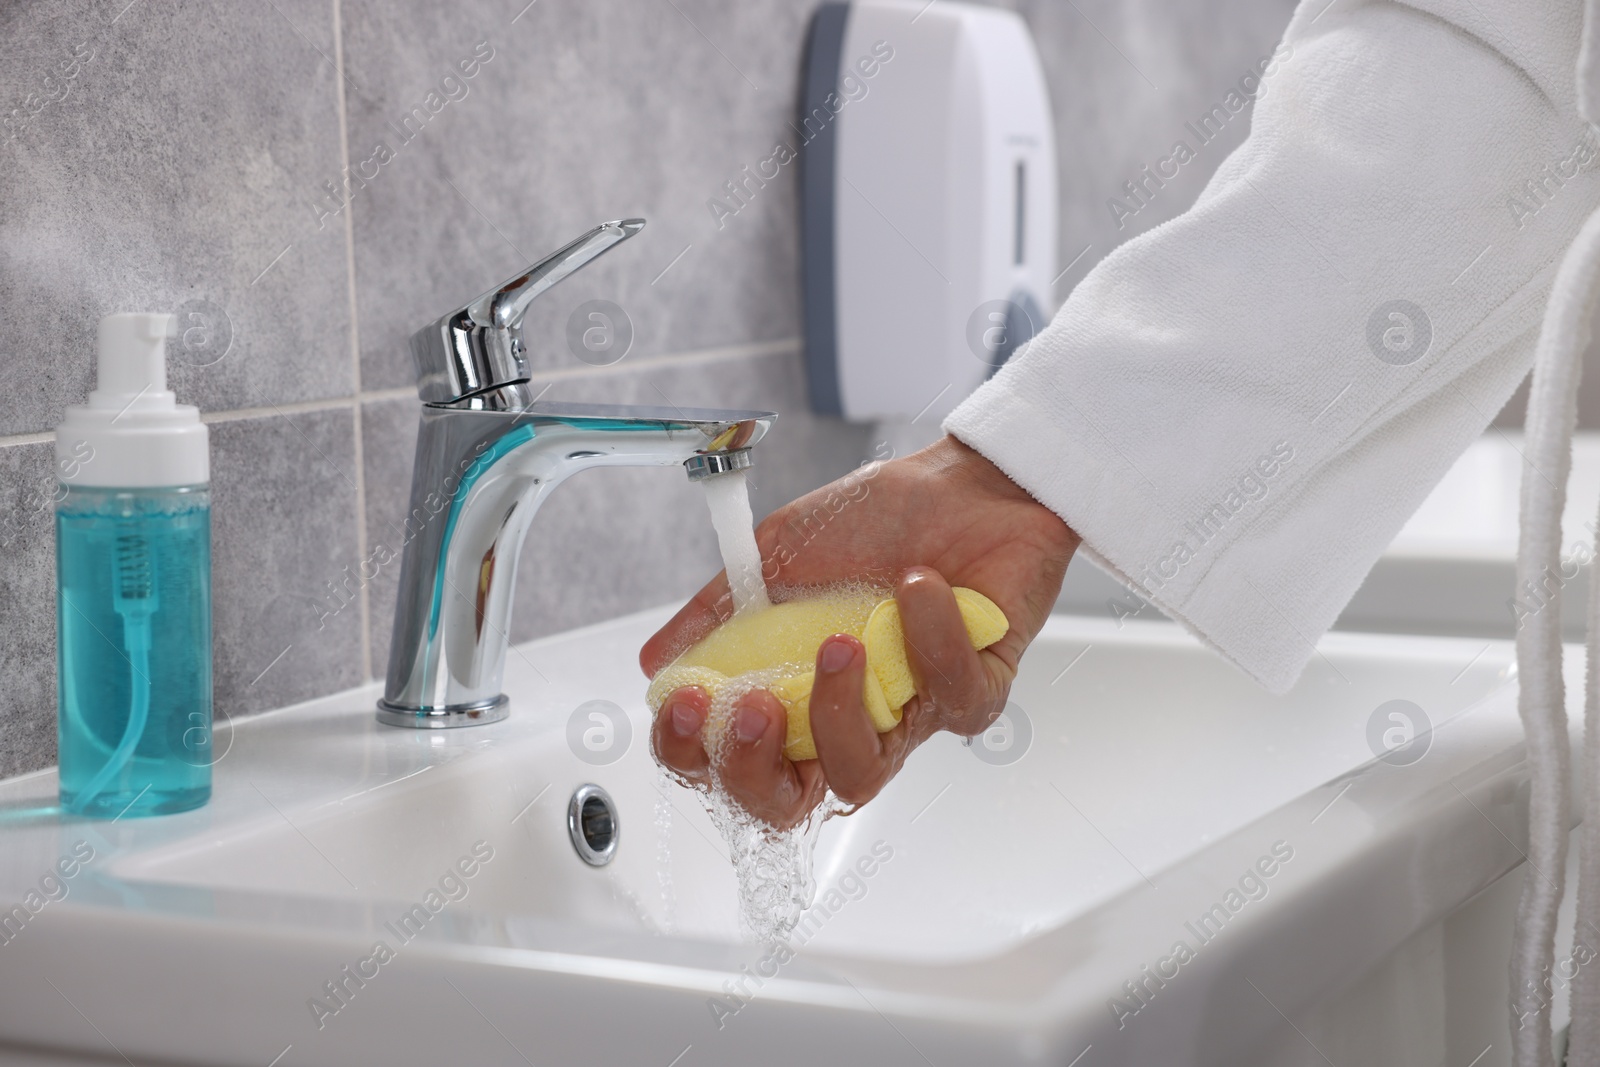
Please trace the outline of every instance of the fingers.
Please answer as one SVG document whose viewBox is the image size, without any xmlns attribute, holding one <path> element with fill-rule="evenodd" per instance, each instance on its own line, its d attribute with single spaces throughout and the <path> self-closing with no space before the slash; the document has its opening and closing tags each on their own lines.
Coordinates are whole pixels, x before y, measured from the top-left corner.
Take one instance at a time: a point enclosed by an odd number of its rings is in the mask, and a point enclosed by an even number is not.
<svg viewBox="0 0 1600 1067">
<path fill-rule="evenodd" d="M 867 667 L 865 650 L 858 639 L 840 633 L 827 639 L 818 650 L 814 683 L 810 697 L 810 721 L 820 763 L 835 794 L 848 803 L 860 804 L 876 795 L 891 774 L 894 764 L 888 757 L 884 743 L 874 728 L 863 702 L 863 686 Z"/>
<path fill-rule="evenodd" d="M 907 711 L 908 718 L 915 718 L 912 728 L 922 739 L 941 727 L 968 736 L 986 728 L 1003 707 L 1003 684 L 997 685 L 979 652 L 973 648 L 950 586 L 938 572 L 922 566 L 908 570 L 894 593 L 900 609 L 908 659 L 917 685 L 918 698 Z"/>
<path fill-rule="evenodd" d="M 652 745 L 658 762 L 692 782 L 708 781 L 709 762 L 701 740 L 700 732 L 710 708 L 710 699 L 706 691 L 698 687 L 684 687 L 669 694 L 657 714 L 652 729 Z"/>
<path fill-rule="evenodd" d="M 728 729 L 732 734 L 721 754 L 720 779 L 732 798 L 750 814 L 779 829 L 791 827 L 808 815 L 823 795 L 824 779 L 817 761 L 790 762 L 782 753 L 787 723 L 786 711 L 776 697 L 764 690 L 753 690 L 737 700 Z"/>
<path fill-rule="evenodd" d="M 1013 670 L 998 658 L 973 649 L 951 587 L 937 571 L 919 566 L 906 572 L 895 592 L 917 695 L 907 704 L 901 725 L 879 736 L 862 702 L 867 658 L 859 639 L 834 634 L 819 648 L 810 700 L 810 721 L 819 759 L 793 763 L 782 754 L 788 715 L 775 696 L 759 689 L 743 696 L 735 706 L 725 747 L 718 755 L 720 780 L 736 803 L 761 820 L 780 829 L 793 826 L 808 815 L 829 787 L 847 803 L 860 804 L 876 796 L 916 745 L 941 728 L 969 736 L 985 729 L 1002 709 Z M 672 692 L 657 715 L 651 736 L 659 761 L 692 782 L 709 782 L 712 768 L 700 736 L 711 706 L 705 691 L 692 687 Z M 716 625 L 726 610 L 727 580 L 719 574 L 645 646 L 640 659 L 647 673 L 655 673 L 688 644 Z"/>
<path fill-rule="evenodd" d="M 821 800 L 826 786 L 819 763 L 812 759 L 795 765 L 782 752 L 787 726 L 785 708 L 772 694 L 758 689 L 739 699 L 729 726 L 731 736 L 721 754 L 720 778 L 729 795 L 750 814 L 777 828 L 786 829 L 802 821 Z M 693 784 L 710 783 L 711 764 L 700 735 L 710 710 L 710 698 L 700 687 L 685 687 L 672 692 L 664 701 L 652 727 L 652 744 L 658 761 Z"/>
</svg>

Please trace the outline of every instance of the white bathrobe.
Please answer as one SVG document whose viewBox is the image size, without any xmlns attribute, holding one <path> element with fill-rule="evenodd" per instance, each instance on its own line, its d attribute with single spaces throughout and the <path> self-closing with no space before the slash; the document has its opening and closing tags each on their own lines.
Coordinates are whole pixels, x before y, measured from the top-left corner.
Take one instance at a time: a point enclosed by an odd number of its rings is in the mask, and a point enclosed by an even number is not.
<svg viewBox="0 0 1600 1067">
<path fill-rule="evenodd" d="M 1582 8 L 1575 0 L 1431 0 L 1413 3 L 1307 0 L 1296 13 L 1254 108 L 1251 137 L 1224 163 L 1190 212 L 1121 246 L 1084 279 L 1032 346 L 952 414 L 944 425 L 1056 512 L 1084 539 L 1084 550 L 1273 691 L 1288 689 L 1388 543 L 1468 444 L 1480 435 L 1528 371 L 1554 268 L 1584 219 L 1600 204 L 1600 156 L 1574 97 Z"/>
<path fill-rule="evenodd" d="M 1491 0 L 1306 0 L 1295 14 L 1255 105 L 1250 139 L 1226 161 L 1190 212 L 1120 247 L 1082 281 L 1047 330 L 946 420 L 945 429 L 983 453 L 1081 535 L 1085 552 L 1272 690 L 1288 689 L 1386 546 L 1467 445 L 1481 434 L 1537 359 L 1528 423 L 1518 580 L 1535 586 L 1557 559 L 1579 359 L 1600 301 L 1600 154 L 1590 122 L 1600 118 L 1600 0 Z M 1552 1063 L 1547 990 L 1567 840 L 1569 768 L 1557 611 L 1542 610 L 1518 632 L 1520 702 L 1531 766 L 1529 859 L 1512 966 L 1513 1053 L 1518 1067 Z M 1586 798 L 1577 932 L 1592 960 L 1600 945 L 1600 788 Z M 1600 1067 L 1600 963 L 1589 963 L 1574 980 L 1571 1065 Z M 1600 783 L 1600 677 L 1592 622 L 1585 762 L 1590 780 Z"/>
</svg>

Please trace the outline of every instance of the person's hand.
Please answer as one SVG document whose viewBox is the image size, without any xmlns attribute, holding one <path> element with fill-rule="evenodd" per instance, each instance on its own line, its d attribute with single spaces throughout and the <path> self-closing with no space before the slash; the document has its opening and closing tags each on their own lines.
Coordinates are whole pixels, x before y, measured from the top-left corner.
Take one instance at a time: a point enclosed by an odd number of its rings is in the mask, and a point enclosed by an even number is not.
<svg viewBox="0 0 1600 1067">
<path fill-rule="evenodd" d="M 819 648 L 809 713 L 818 759 L 792 762 L 783 755 L 786 711 L 774 695 L 757 689 L 741 698 L 733 715 L 734 738 L 719 769 L 721 781 L 741 806 L 770 825 L 786 829 L 807 816 L 829 788 L 846 803 L 859 805 L 877 795 L 915 747 L 941 728 L 969 737 L 985 730 L 1003 710 L 1020 658 L 1050 613 L 1078 538 L 1057 516 L 1027 494 L 989 461 L 952 437 L 908 457 L 865 467 L 774 512 L 755 531 L 769 586 L 823 586 L 863 580 L 895 589 L 917 690 L 896 728 L 876 734 L 862 702 L 866 653 L 854 636 L 834 635 Z M 668 695 L 655 719 L 652 741 L 657 760 L 691 783 L 709 783 L 709 761 L 699 734 L 711 704 L 705 690 L 688 686 Z M 697 594 L 640 652 L 641 667 L 652 677 L 682 651 L 733 613 L 726 574 L 720 574 Z M 1001 640 L 982 651 L 973 650 L 950 587 L 964 585 L 985 594 L 1005 612 L 1011 628 Z"/>
</svg>

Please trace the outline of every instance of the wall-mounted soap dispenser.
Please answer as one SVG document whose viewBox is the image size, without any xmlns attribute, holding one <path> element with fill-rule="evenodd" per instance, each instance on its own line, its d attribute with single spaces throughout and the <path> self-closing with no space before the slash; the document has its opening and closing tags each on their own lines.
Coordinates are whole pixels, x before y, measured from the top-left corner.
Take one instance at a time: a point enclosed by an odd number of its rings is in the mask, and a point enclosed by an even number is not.
<svg viewBox="0 0 1600 1067">
<path fill-rule="evenodd" d="M 104 818 L 161 814 L 196 808 L 210 798 L 212 716 L 208 433 L 195 407 L 177 404 L 165 381 L 165 343 L 175 320 L 165 314 L 116 314 L 99 323 L 97 383 L 85 406 L 70 407 L 56 433 L 57 473 L 61 483 L 56 508 L 59 784 L 62 807 L 70 813 Z"/>
<path fill-rule="evenodd" d="M 1042 326 L 1054 309 L 1050 288 L 1056 272 L 1057 224 L 1055 149 L 1050 105 L 1040 63 L 1026 24 L 1012 12 L 957 3 L 920 0 L 857 0 L 820 6 L 810 31 L 800 118 L 806 344 L 811 400 L 817 410 L 855 420 L 918 419 L 933 426 Z"/>
</svg>

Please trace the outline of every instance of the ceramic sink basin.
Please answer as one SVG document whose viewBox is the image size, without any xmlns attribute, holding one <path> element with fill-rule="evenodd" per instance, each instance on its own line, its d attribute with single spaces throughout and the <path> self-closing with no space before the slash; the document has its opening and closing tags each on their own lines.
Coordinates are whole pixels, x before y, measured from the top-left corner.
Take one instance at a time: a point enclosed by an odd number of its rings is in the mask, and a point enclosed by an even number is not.
<svg viewBox="0 0 1600 1067">
<path fill-rule="evenodd" d="M 657 1064 L 874 1062 L 1115 1064 L 1242 1063 L 1295 1013 L 1332 995 L 1413 934 L 1440 920 L 1520 862 L 1525 785 L 1510 644 L 1468 639 L 1331 634 L 1295 692 L 1273 698 L 1169 623 L 1054 617 L 1027 658 L 1005 719 L 971 746 L 944 735 L 923 746 L 878 800 L 821 828 L 816 855 L 818 902 L 782 953 L 743 941 L 726 847 L 693 793 L 663 779 L 652 762 L 635 650 L 667 614 L 659 610 L 520 646 L 508 660 L 509 721 L 449 732 L 400 730 L 376 724 L 367 688 L 219 728 L 215 800 L 203 810 L 156 820 L 87 823 L 57 814 L 52 771 L 0 784 L 0 908 L 18 900 L 82 840 L 95 852 L 67 889 L 0 945 L 0 1049 L 41 1047 L 146 1063 L 626 1063 Z M 591 782 L 610 793 L 619 821 L 614 860 L 601 868 L 582 862 L 568 837 L 568 797 Z"/>
</svg>

